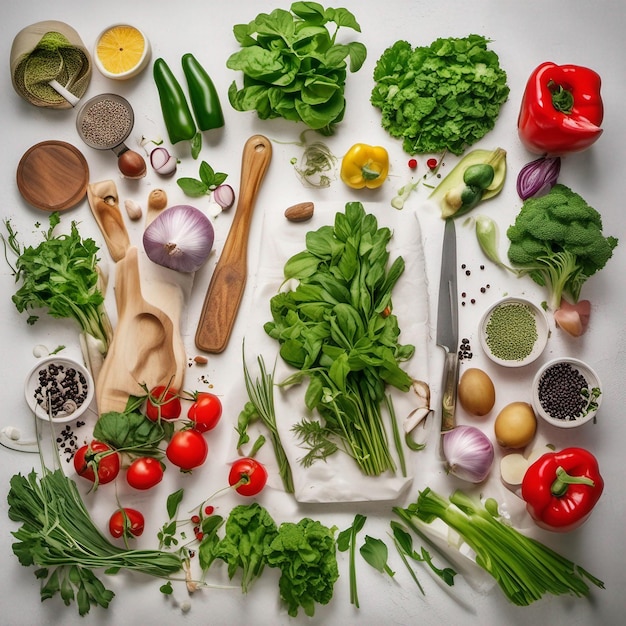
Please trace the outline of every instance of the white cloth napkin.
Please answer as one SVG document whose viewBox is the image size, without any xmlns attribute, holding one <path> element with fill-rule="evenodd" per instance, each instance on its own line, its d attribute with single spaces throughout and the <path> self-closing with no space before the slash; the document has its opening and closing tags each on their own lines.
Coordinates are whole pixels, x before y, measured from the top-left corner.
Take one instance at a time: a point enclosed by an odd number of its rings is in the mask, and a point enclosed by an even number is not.
<svg viewBox="0 0 626 626">
<path fill-rule="evenodd" d="M 318 461 L 308 468 L 302 467 L 300 460 L 306 452 L 292 431 L 292 426 L 306 416 L 307 410 L 304 403 L 305 381 L 301 385 L 287 389 L 275 390 L 276 415 L 281 439 L 293 472 L 296 499 L 301 502 L 339 502 L 392 500 L 398 498 L 410 485 L 413 478 L 409 461 L 407 476 L 403 477 L 400 472 L 376 477 L 366 477 L 348 454 L 336 453 L 325 461 Z M 415 379 L 428 382 L 429 345 L 428 304 L 427 283 L 420 227 L 415 211 L 395 211 L 387 205 L 368 205 L 364 203 L 365 211 L 377 216 L 379 227 L 386 226 L 392 230 L 393 236 L 389 246 L 391 260 L 401 255 L 407 267 L 392 293 L 393 312 L 398 316 L 401 331 L 400 340 L 403 344 L 413 344 L 416 348 L 414 357 L 401 366 Z M 253 289 L 251 316 L 246 333 L 246 359 L 254 379 L 256 355 L 262 355 L 268 368 L 272 368 L 278 352 L 278 343 L 264 333 L 263 324 L 271 319 L 269 304 L 271 297 L 278 292 L 284 280 L 283 267 L 291 256 L 305 249 L 305 236 L 307 232 L 316 230 L 323 225 L 333 225 L 335 213 L 343 211 L 344 207 L 335 203 L 316 204 L 314 217 L 307 223 L 291 223 L 281 215 L 266 213 L 264 217 L 262 239 L 264 243 Z M 401 430 L 403 420 L 417 405 L 417 400 L 412 391 L 406 393 L 391 388 L 395 411 Z M 275 382 L 280 382 L 294 371 L 278 358 L 276 362 Z M 389 443 L 395 458 L 395 445 L 389 432 Z M 410 462 L 411 451 L 405 449 L 405 454 Z"/>
</svg>

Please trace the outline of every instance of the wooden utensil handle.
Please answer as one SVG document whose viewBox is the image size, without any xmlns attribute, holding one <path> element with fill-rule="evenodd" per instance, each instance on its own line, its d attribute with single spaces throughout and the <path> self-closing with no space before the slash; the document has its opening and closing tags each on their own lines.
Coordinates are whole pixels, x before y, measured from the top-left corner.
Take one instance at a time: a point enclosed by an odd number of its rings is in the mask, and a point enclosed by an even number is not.
<svg viewBox="0 0 626 626">
<path fill-rule="evenodd" d="M 243 149 L 239 198 L 234 218 L 222 252 L 211 279 L 200 316 L 195 338 L 196 346 L 201 350 L 218 354 L 224 350 L 229 340 L 243 294 L 247 277 L 247 247 L 252 215 L 259 189 L 271 159 L 272 151 L 270 140 L 261 135 L 253 135 L 246 143 Z"/>
</svg>

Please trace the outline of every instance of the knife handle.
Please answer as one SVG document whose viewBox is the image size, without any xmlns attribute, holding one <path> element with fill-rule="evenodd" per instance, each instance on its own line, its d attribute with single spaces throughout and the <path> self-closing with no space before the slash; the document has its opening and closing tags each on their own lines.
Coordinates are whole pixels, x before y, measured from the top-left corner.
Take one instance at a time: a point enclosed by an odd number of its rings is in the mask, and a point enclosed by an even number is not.
<svg viewBox="0 0 626 626">
<path fill-rule="evenodd" d="M 458 383 L 459 365 L 458 352 L 454 352 L 446 351 L 443 374 L 442 397 L 442 413 L 441 430 L 442 434 L 456 427 L 455 413 L 456 409 Z"/>
</svg>

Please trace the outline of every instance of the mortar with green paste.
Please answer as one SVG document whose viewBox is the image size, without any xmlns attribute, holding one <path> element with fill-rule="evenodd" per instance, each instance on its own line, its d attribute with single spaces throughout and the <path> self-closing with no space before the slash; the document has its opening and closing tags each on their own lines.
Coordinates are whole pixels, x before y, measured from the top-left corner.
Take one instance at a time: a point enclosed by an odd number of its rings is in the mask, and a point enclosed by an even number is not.
<svg viewBox="0 0 626 626">
<path fill-rule="evenodd" d="M 486 355 L 497 364 L 509 367 L 520 367 L 530 364 L 540 356 L 546 346 L 549 334 L 549 327 L 547 317 L 542 309 L 530 301 L 523 298 L 513 297 L 505 297 L 488 308 L 482 317 L 479 325 L 480 343 Z"/>
<path fill-rule="evenodd" d="M 91 57 L 75 29 L 62 21 L 48 20 L 30 25 L 21 30 L 14 39 L 11 50 L 10 67 L 12 83 L 16 92 L 27 101 L 36 106 L 57 109 L 71 109 L 85 93 L 90 83 L 92 72 Z"/>
</svg>

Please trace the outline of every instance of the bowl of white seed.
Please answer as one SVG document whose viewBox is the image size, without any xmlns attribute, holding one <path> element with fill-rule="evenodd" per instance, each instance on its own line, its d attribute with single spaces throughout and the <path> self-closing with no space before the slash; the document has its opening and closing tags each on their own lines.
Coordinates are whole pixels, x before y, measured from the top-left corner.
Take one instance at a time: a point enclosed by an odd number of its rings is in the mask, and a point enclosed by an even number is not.
<svg viewBox="0 0 626 626">
<path fill-rule="evenodd" d="M 71 358 L 53 355 L 39 361 L 30 371 L 25 381 L 25 397 L 29 406 L 36 416 L 43 420 L 59 423 L 69 422 L 80 418 L 88 409 L 94 397 L 94 381 L 88 369 L 81 363 Z"/>
</svg>

